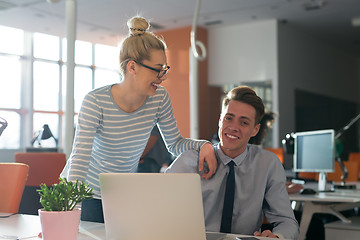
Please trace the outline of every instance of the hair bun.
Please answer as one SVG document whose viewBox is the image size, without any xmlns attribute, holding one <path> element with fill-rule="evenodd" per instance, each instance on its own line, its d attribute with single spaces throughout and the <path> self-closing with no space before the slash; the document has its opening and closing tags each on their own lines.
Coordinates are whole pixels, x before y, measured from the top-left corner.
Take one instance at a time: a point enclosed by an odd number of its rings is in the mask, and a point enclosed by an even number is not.
<svg viewBox="0 0 360 240">
<path fill-rule="evenodd" d="M 140 17 L 132 17 L 127 23 L 129 30 L 130 35 L 136 36 L 144 34 L 149 28 L 150 26 L 149 22 L 144 18 Z"/>
</svg>

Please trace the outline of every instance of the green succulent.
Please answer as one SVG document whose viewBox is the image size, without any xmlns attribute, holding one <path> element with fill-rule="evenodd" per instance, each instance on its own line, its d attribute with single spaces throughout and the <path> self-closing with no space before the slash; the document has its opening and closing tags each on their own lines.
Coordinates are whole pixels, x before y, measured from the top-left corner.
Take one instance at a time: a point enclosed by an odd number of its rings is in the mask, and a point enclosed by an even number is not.
<svg viewBox="0 0 360 240">
<path fill-rule="evenodd" d="M 92 194 L 93 189 L 87 185 L 82 181 L 75 180 L 76 182 L 67 181 L 67 178 L 60 178 L 60 182 L 51 186 L 52 187 L 47 187 L 46 184 L 41 184 L 40 189 L 36 190 L 39 192 L 41 205 L 43 206 L 45 211 L 69 211 L 73 210 L 76 205 L 81 202 L 85 199 L 93 199 L 93 192 Z"/>
</svg>

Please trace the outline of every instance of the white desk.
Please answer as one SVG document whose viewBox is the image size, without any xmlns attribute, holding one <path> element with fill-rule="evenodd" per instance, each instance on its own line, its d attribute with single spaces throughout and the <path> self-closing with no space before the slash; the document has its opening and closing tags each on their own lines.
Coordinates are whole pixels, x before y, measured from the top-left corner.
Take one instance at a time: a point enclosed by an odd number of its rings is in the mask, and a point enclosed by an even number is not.
<svg viewBox="0 0 360 240">
<path fill-rule="evenodd" d="M 336 216 L 344 222 L 349 222 L 351 221 L 341 214 L 340 211 L 351 209 L 356 207 L 360 207 L 360 190 L 337 190 L 334 192 L 320 192 L 314 195 L 289 194 L 290 200 L 295 201 L 303 201 L 304 205 L 300 225 L 300 231 L 299 240 L 304 240 L 306 235 L 307 230 L 311 220 L 313 213 L 328 213 L 332 214 Z M 305 188 L 311 187 L 315 189 L 317 188 L 317 184 L 305 184 Z M 330 185 L 328 188 L 330 189 Z"/>
<path fill-rule="evenodd" d="M 0 218 L 0 240 L 5 239 L 27 239 L 31 240 L 35 239 L 39 240 L 38 235 L 41 231 L 41 227 L 39 217 L 34 215 L 29 215 L 17 214 L 11 216 L 7 218 Z M 81 221 L 79 229 L 79 233 L 78 240 L 100 240 L 105 239 L 105 231 L 104 224 L 100 223 L 87 222 Z M 1 217 L 8 214 L 0 214 Z M 12 235 L 15 238 L 11 238 Z"/>
<path fill-rule="evenodd" d="M 23 240 L 21 239 L 32 240 L 39 240 L 38 235 L 41 231 L 40 221 L 38 216 L 32 215 L 17 214 L 4 218 L 0 218 L 0 240 L 4 239 Z M 101 223 L 97 223 L 81 221 L 80 224 L 78 240 L 105 240 L 105 225 Z M 251 237 L 247 235 L 239 235 L 227 234 L 215 233 L 214 235 L 208 236 L 208 240 L 236 240 L 236 237 Z M 273 238 L 255 237 L 263 240 L 278 240 L 277 238 Z M 0 213 L 0 216 L 9 215 L 7 214 Z"/>
</svg>

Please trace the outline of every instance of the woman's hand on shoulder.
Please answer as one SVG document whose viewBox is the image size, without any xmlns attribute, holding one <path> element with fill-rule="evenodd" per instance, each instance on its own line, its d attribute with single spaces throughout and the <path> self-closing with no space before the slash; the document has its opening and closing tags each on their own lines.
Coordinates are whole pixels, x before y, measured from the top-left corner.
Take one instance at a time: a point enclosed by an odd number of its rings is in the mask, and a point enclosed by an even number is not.
<svg viewBox="0 0 360 240">
<path fill-rule="evenodd" d="M 209 168 L 207 172 L 203 173 L 201 177 L 207 179 L 209 179 L 216 171 L 217 166 L 217 162 L 213 146 L 209 143 L 206 143 L 201 147 L 199 155 L 199 172 L 202 172 L 204 168 L 204 163 L 206 162 Z"/>
</svg>

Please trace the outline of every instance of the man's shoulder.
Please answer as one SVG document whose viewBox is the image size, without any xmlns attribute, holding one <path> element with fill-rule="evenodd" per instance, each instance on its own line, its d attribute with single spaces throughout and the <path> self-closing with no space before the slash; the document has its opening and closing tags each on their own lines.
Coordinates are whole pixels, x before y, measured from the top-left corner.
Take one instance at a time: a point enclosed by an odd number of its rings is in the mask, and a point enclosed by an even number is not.
<svg viewBox="0 0 360 240">
<path fill-rule="evenodd" d="M 259 154 L 264 155 L 271 156 L 271 152 L 268 151 L 257 145 L 252 144 L 248 144 L 247 147 L 248 147 L 248 151 L 253 154 Z"/>
<path fill-rule="evenodd" d="M 196 150 L 188 150 L 179 155 L 179 157 L 181 156 L 185 157 L 198 156 L 199 156 L 199 152 Z"/>
<path fill-rule="evenodd" d="M 263 162 L 270 162 L 268 163 L 275 162 L 280 162 L 276 154 L 274 154 L 274 153 L 264 149 L 259 146 L 250 144 L 248 144 L 248 148 L 250 155 L 253 158 L 257 159 Z"/>
<path fill-rule="evenodd" d="M 199 152 L 195 150 L 190 150 L 184 152 L 177 157 L 169 167 L 169 168 L 165 171 L 169 173 L 174 172 L 197 172 L 198 166 L 198 164 Z"/>
<path fill-rule="evenodd" d="M 189 166 L 193 166 L 198 164 L 199 152 L 195 150 L 189 150 L 184 152 L 177 157 L 175 161 L 180 161 L 184 163 Z"/>
</svg>

